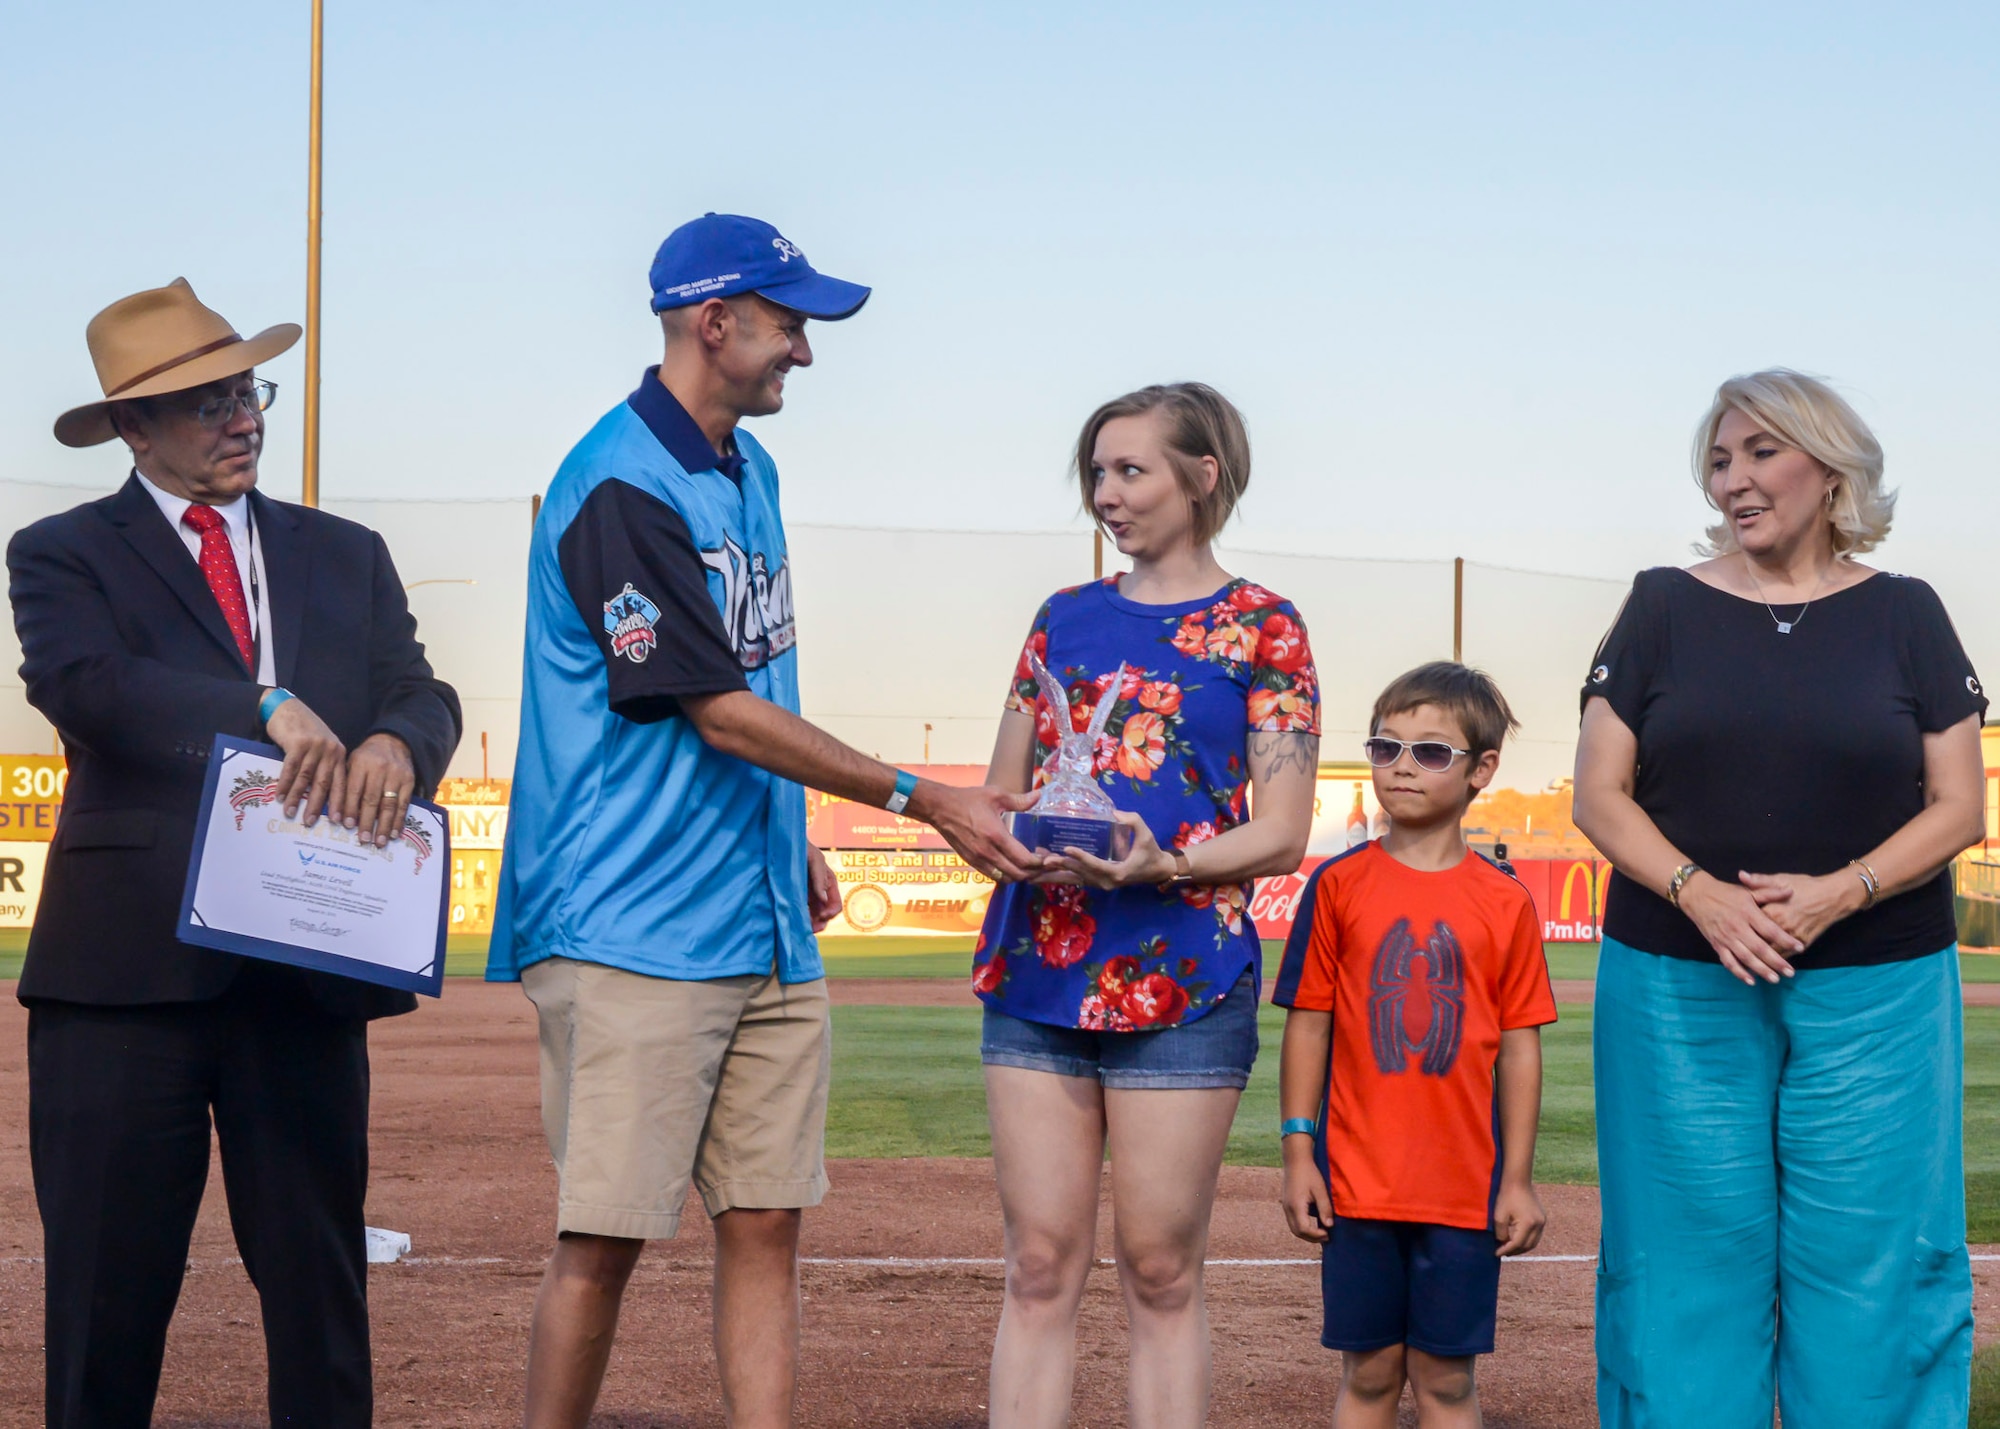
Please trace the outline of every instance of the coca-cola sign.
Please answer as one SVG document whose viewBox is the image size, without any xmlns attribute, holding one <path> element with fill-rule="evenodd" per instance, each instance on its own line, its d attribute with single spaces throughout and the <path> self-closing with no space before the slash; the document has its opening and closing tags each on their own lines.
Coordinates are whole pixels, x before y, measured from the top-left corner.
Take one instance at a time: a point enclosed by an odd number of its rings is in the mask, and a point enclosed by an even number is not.
<svg viewBox="0 0 2000 1429">
<path fill-rule="evenodd" d="M 1280 940 L 1289 936 L 1308 880 L 1326 859 L 1309 857 L 1297 873 L 1263 878 L 1256 881 L 1249 911 L 1261 939 Z"/>
</svg>

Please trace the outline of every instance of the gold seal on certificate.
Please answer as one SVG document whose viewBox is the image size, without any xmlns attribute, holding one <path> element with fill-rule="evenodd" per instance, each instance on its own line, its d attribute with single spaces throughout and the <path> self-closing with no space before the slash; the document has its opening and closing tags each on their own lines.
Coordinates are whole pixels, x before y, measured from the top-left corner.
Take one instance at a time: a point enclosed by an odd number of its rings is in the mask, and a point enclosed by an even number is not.
<svg viewBox="0 0 2000 1429">
<path fill-rule="evenodd" d="M 442 809 L 417 801 L 408 804 L 401 836 L 382 849 L 367 845 L 333 818 L 322 817 L 311 826 L 286 817 L 276 793 L 284 753 L 275 747 L 218 734 L 214 742 L 177 934 L 185 942 L 439 996 L 444 960 L 449 832 Z"/>
</svg>

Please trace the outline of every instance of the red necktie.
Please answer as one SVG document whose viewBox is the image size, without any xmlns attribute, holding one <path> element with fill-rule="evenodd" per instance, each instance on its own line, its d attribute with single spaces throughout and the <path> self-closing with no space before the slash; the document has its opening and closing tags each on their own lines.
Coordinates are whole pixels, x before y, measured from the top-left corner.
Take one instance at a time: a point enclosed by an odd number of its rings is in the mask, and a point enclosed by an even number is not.
<svg viewBox="0 0 2000 1429">
<path fill-rule="evenodd" d="M 240 573 L 225 528 L 224 518 L 212 507 L 193 503 L 182 515 L 182 522 L 200 534 L 199 565 L 233 635 L 246 666 L 254 661 L 254 644 Z"/>
</svg>

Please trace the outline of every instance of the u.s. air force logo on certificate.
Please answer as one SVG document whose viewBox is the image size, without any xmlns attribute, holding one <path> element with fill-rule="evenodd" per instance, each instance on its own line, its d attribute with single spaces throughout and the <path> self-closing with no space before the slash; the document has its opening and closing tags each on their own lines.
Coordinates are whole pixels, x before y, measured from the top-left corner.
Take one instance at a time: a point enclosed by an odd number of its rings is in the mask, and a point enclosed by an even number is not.
<svg viewBox="0 0 2000 1429">
<path fill-rule="evenodd" d="M 621 591 L 603 604 L 604 629 L 609 637 L 613 657 L 624 656 L 636 664 L 643 664 L 657 644 L 656 626 L 659 616 L 658 606 L 627 582 Z"/>
</svg>

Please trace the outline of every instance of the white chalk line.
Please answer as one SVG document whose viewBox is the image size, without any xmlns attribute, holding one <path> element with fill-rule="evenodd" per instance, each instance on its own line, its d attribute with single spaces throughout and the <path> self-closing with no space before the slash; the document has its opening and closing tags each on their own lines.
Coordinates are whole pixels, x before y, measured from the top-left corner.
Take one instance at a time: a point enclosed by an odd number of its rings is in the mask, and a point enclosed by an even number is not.
<svg viewBox="0 0 2000 1429">
<path fill-rule="evenodd" d="M 962 1267 L 1000 1268 L 1005 1262 L 998 1258 L 821 1257 L 801 1257 L 801 1265 L 852 1268 L 920 1269 Z M 1205 1268 L 1317 1267 L 1322 1263 L 1317 1258 L 1215 1258 L 1205 1261 Z M 1550 1263 L 1596 1263 L 1596 1255 L 1552 1255 L 1511 1256 L 1509 1263 L 1529 1262 Z M 1098 1259 L 1092 1263 L 1099 1268 L 1115 1267 L 1116 1262 L 1109 1259 Z M 2000 1259 L 1999 1255 L 1984 1258 Z"/>
<path fill-rule="evenodd" d="M 800 1257 L 802 1266 L 834 1268 L 932 1269 L 1005 1267 L 1001 1258 L 951 1257 Z M 536 1266 L 543 1262 L 506 1257 L 404 1256 L 396 1264 L 419 1267 L 472 1267 L 501 1265 Z M 1218 1258 L 1205 1261 L 1206 1268 L 1262 1268 L 1317 1267 L 1321 1262 L 1314 1258 Z M 1596 1264 L 1595 1254 L 1534 1254 L 1507 1258 L 1509 1264 Z M 0 1265 L 42 1265 L 42 1257 L 0 1257 Z M 212 1260 L 189 1260 L 190 1267 L 209 1265 L 242 1265 L 241 1258 L 231 1257 Z M 1969 1254 L 1970 1262 L 2000 1262 L 2000 1253 Z M 1115 1267 L 1115 1261 L 1101 1258 L 1093 1263 L 1095 1267 Z"/>
</svg>

